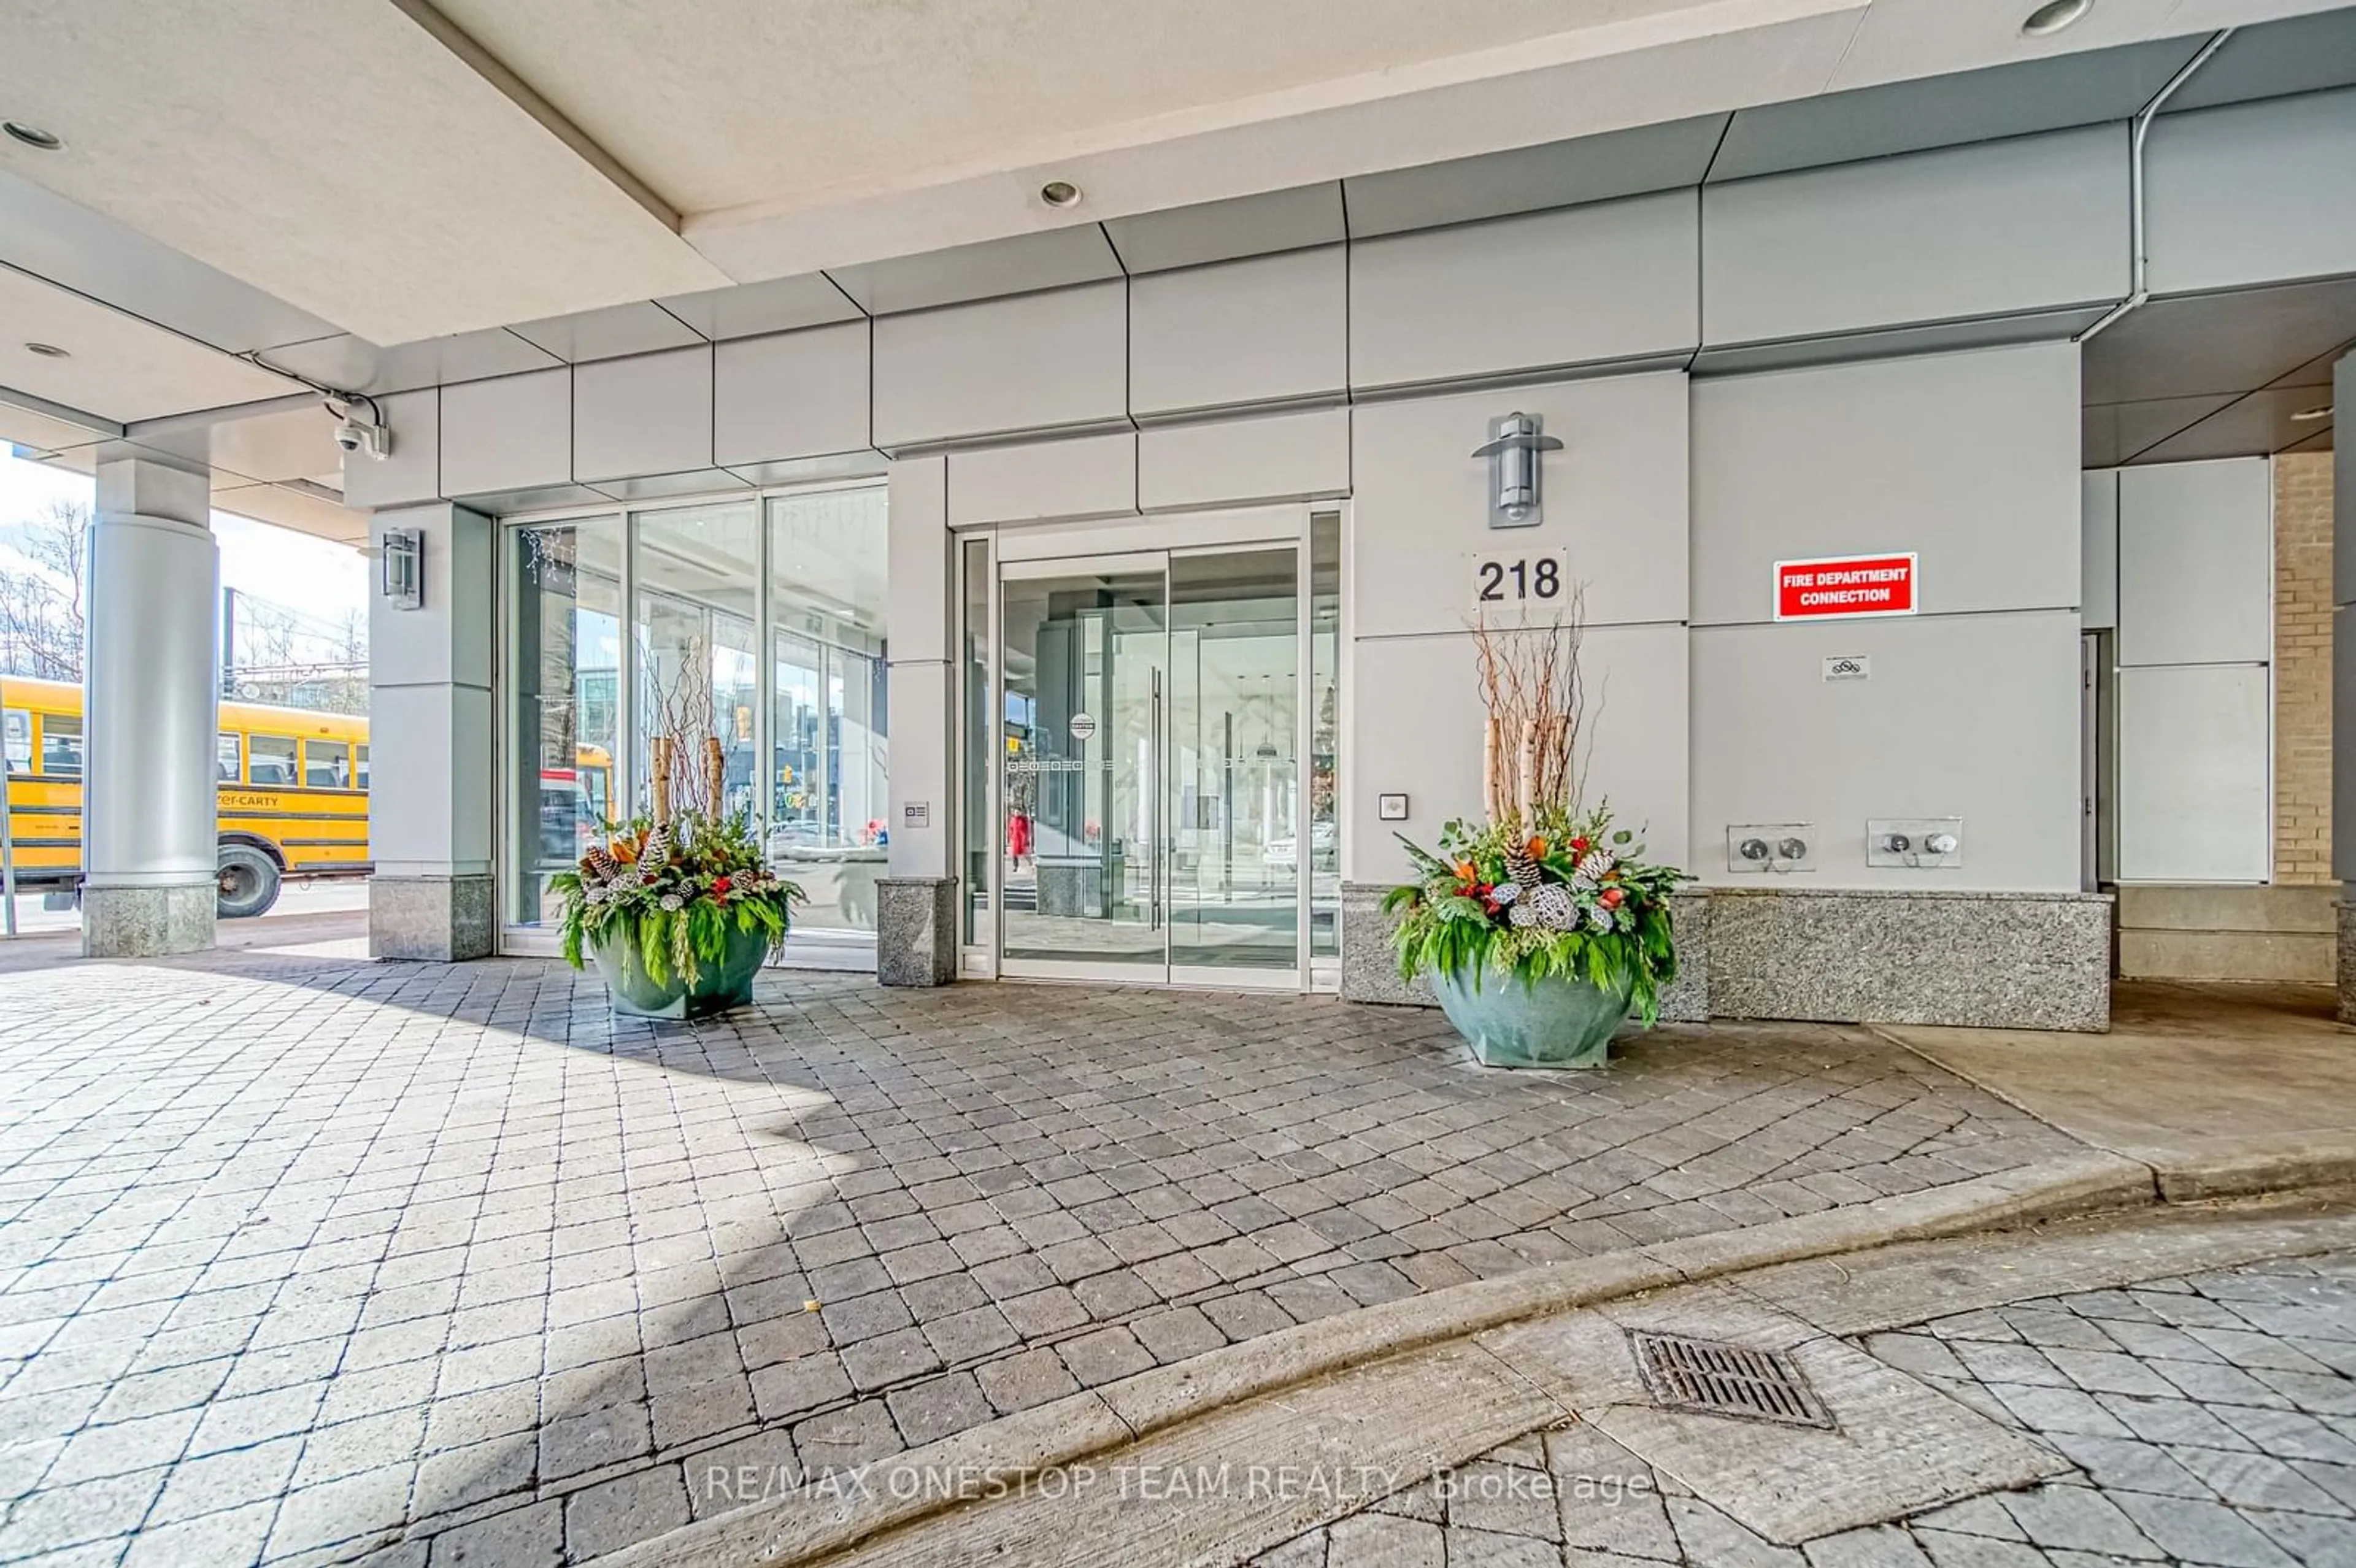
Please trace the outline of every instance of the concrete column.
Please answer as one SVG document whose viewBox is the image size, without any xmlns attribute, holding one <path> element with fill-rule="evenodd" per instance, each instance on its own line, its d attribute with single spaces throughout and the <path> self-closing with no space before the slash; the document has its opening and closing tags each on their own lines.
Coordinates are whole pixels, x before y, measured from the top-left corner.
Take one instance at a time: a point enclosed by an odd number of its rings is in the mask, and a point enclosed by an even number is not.
<svg viewBox="0 0 2356 1568">
<path fill-rule="evenodd" d="M 204 950 L 213 946 L 218 869 L 216 776 L 218 547 L 209 531 L 209 476 L 206 470 L 150 456 L 102 455 L 97 470 L 96 509 L 87 544 L 90 597 L 85 658 L 83 952 L 89 956 L 149 956 Z"/>
<path fill-rule="evenodd" d="M 437 503 L 377 512 L 371 529 L 376 542 L 391 528 L 420 529 L 423 536 L 423 603 L 416 610 L 395 609 L 379 592 L 370 603 L 371 746 L 370 838 L 375 869 L 370 887 L 370 952 L 375 957 L 444 962 L 487 956 L 494 947 L 493 835 L 492 579 L 495 526 L 489 518 L 461 507 Z"/>
<path fill-rule="evenodd" d="M 2333 577 L 2332 656 L 2333 662 L 2332 871 L 2343 887 L 2337 916 L 2337 965 L 2338 1011 L 2340 1021 L 2356 1023 L 2356 624 L 2351 624 L 2351 609 L 2356 609 L 2356 441 L 2344 432 L 2336 438 L 2333 479 Z M 2356 352 L 2340 357 L 2335 368 L 2333 407 L 2341 413 L 2356 409 Z"/>
<path fill-rule="evenodd" d="M 956 673 L 950 661 L 950 536 L 947 524 L 946 458 L 935 457 L 895 462 L 890 475 L 887 586 L 889 876 L 878 883 L 877 933 L 879 981 L 886 985 L 944 985 L 956 976 L 957 905 L 948 844 L 955 830 L 950 729 Z"/>
</svg>

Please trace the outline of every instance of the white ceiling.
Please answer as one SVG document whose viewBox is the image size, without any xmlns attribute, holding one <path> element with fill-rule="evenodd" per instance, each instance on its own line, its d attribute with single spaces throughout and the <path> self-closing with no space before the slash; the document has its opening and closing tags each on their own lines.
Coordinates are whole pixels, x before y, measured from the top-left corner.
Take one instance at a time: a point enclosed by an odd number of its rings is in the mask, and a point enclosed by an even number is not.
<svg viewBox="0 0 2356 1568">
<path fill-rule="evenodd" d="M 303 390 L 299 384 L 261 369 L 246 360 L 162 329 L 25 272 L 0 264 L 0 385 L 119 423 L 194 410 L 249 402 Z M 68 357 L 46 357 L 30 351 L 27 341 L 67 349 Z"/>
<path fill-rule="evenodd" d="M 2332 367 L 2339 355 L 2356 344 L 2356 278 L 2155 299 L 2088 343 L 2083 363 L 2083 438 L 2088 467 L 2260 453 L 2332 444 L 2334 418 L 2292 418 L 2332 404 Z"/>
<path fill-rule="evenodd" d="M 151 0 L 13 0 L 6 19 L 5 116 L 40 125 L 66 141 L 63 151 L 47 154 L 0 140 L 0 165 L 372 342 L 394 343 L 715 285 L 728 281 L 653 214 L 385 0 L 244 0 L 234 5 L 153 4 Z"/>
<path fill-rule="evenodd" d="M 0 434 L 53 450 L 156 416 L 285 394 L 293 385 L 237 356 L 330 386 L 377 393 L 1318 242 L 2129 114 L 2211 27 L 2329 10 L 2336 15 L 2243 34 L 2204 69 L 2185 103 L 2299 90 L 2350 79 L 2350 0 L 2100 0 L 2084 21 L 2048 41 L 2018 36 L 2029 0 L 1163 0 L 1150 8 L 1078 0 L 708 0 L 692 6 L 604 0 L 246 0 L 233 7 L 157 6 L 142 0 L 15 0 L 0 61 L 0 115 L 49 127 L 68 146 L 46 155 L 0 138 L 0 389 L 21 393 Z M 1080 208 L 1051 212 L 1036 197 L 1048 176 L 1082 185 Z M 25 339 L 72 347 L 67 362 L 24 355 Z M 59 441 L 79 409 L 92 428 Z"/>
<path fill-rule="evenodd" d="M 1376 89 L 1344 81 L 1599 28 L 1630 27 L 1678 12 L 1735 11 L 1751 18 L 1794 6 L 1693 0 L 1167 0 L 1135 5 L 1092 0 L 905 0 L 889 5 L 727 0 L 652 6 L 640 0 L 441 0 L 441 11 L 683 213 L 708 213 L 756 204 L 819 205 L 855 192 L 932 187 L 991 161 L 1035 162 L 1162 136 L 1185 120 L 1203 129 L 1252 117 L 1251 101 L 1324 88 L 1319 98 L 1365 98 Z M 1837 9 L 1856 0 L 1825 0 L 1812 8 Z"/>
<path fill-rule="evenodd" d="M 156 5 L 150 0 L 18 0 L 10 6 L 1 112 L 66 138 L 56 154 L 0 143 L 0 173 L 37 184 L 367 344 L 402 344 L 932 251 L 1895 80 L 2187 33 L 2224 22 L 2325 8 L 2337 0 L 2102 0 L 2083 22 L 2048 40 L 2018 35 L 2028 0 L 1173 0 L 1131 6 L 1090 0 L 704 0 L 690 6 L 617 0 L 246 0 L 235 6 Z M 1047 177 L 1074 179 L 1087 194 L 1079 208 L 1050 211 L 1036 196 Z"/>
</svg>

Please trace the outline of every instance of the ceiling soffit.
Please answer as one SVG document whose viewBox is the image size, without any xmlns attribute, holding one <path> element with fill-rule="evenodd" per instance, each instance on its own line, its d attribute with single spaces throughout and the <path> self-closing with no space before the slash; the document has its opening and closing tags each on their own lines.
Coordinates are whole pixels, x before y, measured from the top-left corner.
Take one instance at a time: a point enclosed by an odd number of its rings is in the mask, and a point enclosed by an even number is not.
<svg viewBox="0 0 2356 1568">
<path fill-rule="evenodd" d="M 157 5 L 144 0 L 22 0 L 9 8 L 10 112 L 66 139 L 59 153 L 0 144 L 0 165 L 305 311 L 376 343 L 394 343 L 717 285 L 729 281 L 653 214 L 398 8 L 377 0 L 250 0 L 236 6 Z"/>
<path fill-rule="evenodd" d="M 2340 346 L 2356 339 L 2356 276 L 2265 288 L 2153 299 L 2093 340 L 2084 353 L 2083 394 L 2086 402 L 2098 404 L 2251 391 L 2303 372 L 2310 374 Z"/>
<path fill-rule="evenodd" d="M 0 266 L 0 319 L 9 325 L 0 336 L 0 385 L 118 423 L 278 397 L 303 389 L 295 382 L 30 275 Z M 62 356 L 42 356 L 34 344 L 65 350 Z"/>
</svg>

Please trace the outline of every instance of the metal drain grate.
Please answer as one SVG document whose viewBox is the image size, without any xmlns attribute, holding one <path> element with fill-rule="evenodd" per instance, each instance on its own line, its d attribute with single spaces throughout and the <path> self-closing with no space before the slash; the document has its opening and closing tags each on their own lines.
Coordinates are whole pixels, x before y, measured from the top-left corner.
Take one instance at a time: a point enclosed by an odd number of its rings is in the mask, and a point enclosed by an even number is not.
<svg viewBox="0 0 2356 1568">
<path fill-rule="evenodd" d="M 1726 1343 L 1630 1330 L 1628 1336 L 1644 1384 L 1657 1405 L 1668 1410 L 1744 1418 L 1786 1424 L 1832 1428 L 1835 1423 L 1803 1376 L 1786 1356 Z"/>
</svg>

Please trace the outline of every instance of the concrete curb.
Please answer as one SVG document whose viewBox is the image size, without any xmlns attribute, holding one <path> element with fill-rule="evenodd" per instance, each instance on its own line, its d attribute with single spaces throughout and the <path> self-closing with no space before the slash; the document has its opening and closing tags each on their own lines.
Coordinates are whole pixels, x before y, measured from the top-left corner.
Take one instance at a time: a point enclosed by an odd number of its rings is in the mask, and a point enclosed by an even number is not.
<svg viewBox="0 0 2356 1568">
<path fill-rule="evenodd" d="M 2356 1135 L 2301 1134 L 2269 1139 L 2262 1147 L 2242 1143 L 2194 1159 L 2151 1159 L 2158 1191 L 2165 1202 L 2182 1203 L 2356 1183 Z"/>
<path fill-rule="evenodd" d="M 845 1486 L 833 1495 L 816 1489 L 714 1516 L 597 1561 L 612 1568 L 698 1568 L 717 1562 L 776 1566 L 814 1560 L 1041 1472 L 1098 1456 L 1175 1424 L 1358 1364 L 1520 1321 L 1673 1285 L 1895 1243 L 1937 1239 L 2158 1203 L 2160 1195 L 2151 1168 L 2116 1155 L 2092 1152 L 1939 1188 L 1739 1230 L 1538 1266 L 1313 1321 L 1058 1400 L 900 1454 L 876 1467 L 926 1480 L 899 1498 L 892 1486 Z M 937 1484 L 948 1477 L 967 1477 L 958 1488 Z"/>
</svg>

